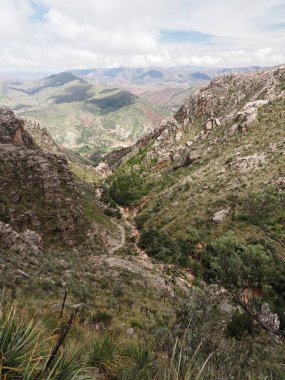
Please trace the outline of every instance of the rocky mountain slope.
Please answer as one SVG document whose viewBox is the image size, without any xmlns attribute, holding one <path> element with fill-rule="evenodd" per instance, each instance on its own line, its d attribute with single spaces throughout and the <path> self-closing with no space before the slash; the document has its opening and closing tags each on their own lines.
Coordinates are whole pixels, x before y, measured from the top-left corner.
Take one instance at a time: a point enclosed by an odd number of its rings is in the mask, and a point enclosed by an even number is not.
<svg viewBox="0 0 285 380">
<path fill-rule="evenodd" d="M 40 80 L 23 82 L 19 81 L 1 82 L 0 87 L 0 103 L 13 109 L 18 115 L 37 122 L 47 129 L 57 143 L 69 148 L 80 149 L 84 153 L 91 146 L 93 151 L 96 149 L 108 151 L 111 147 L 130 145 L 145 132 L 153 130 L 168 113 L 165 109 L 133 94 L 126 90 L 99 84 L 91 84 L 80 78 L 70 73 L 60 73 Z"/>
<path fill-rule="evenodd" d="M 81 190 L 68 166 L 67 158 L 50 137 L 45 129 L 41 129 L 38 124 L 25 122 L 17 118 L 11 110 L 4 108 L 0 108 L 0 222 L 1 226 L 0 235 L 0 243 L 2 248 L 14 250 L 24 253 L 41 249 L 47 249 L 53 246 L 67 247 L 80 245 L 86 238 L 86 234 L 91 227 L 91 222 L 87 217 Z"/>
<path fill-rule="evenodd" d="M 209 242 L 215 237 L 230 229 L 234 230 L 241 237 L 251 236 L 255 228 L 245 223 L 243 224 L 234 219 L 239 207 L 239 202 L 251 192 L 264 189 L 269 186 L 282 188 L 284 184 L 284 154 L 285 150 L 284 133 L 285 69 L 279 69 L 239 75 L 226 75 L 217 78 L 186 100 L 174 117 L 167 121 L 153 132 L 141 138 L 130 152 L 121 153 L 121 164 L 110 180 L 112 193 L 119 202 L 127 204 L 142 204 L 137 219 L 142 230 L 155 228 L 175 239 L 190 240 L 199 247 Z"/>
<path fill-rule="evenodd" d="M 108 154 L 106 160 L 115 170 L 105 183 L 98 181 L 96 168 L 88 167 L 88 162 L 75 155 L 68 155 L 76 175 L 72 175 L 65 157 L 44 129 L 39 129 L 37 123 L 28 123 L 18 119 L 7 109 L 0 111 L 0 204 L 1 210 L 0 283 L 5 290 L 6 304 L 17 303 L 21 313 L 40 319 L 40 324 L 53 332 L 55 345 L 66 325 L 71 312 L 77 311 L 77 316 L 63 350 L 71 363 L 79 361 L 87 364 L 91 378 L 114 379 L 162 379 L 189 376 L 202 379 L 281 379 L 284 373 L 285 284 L 284 249 L 285 245 L 284 138 L 284 113 L 285 69 L 280 69 L 245 75 L 231 75 L 217 78 L 186 101 L 175 116 L 138 141 L 134 147 Z M 74 347 L 81 349 L 74 358 Z M 100 166 L 108 170 L 107 162 Z"/>
</svg>

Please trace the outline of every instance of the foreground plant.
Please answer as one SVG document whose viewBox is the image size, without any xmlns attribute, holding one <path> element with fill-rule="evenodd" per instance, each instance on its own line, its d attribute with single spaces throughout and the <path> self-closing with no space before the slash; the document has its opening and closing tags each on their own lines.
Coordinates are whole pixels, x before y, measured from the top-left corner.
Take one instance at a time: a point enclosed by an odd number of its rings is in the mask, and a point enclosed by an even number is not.
<svg viewBox="0 0 285 380">
<path fill-rule="evenodd" d="M 0 318 L 0 371 L 1 379 L 10 380 L 8 379 L 19 380 L 69 380 L 82 379 L 89 379 L 76 356 L 69 356 L 65 350 L 61 347 L 56 350 L 59 340 L 54 347 L 54 337 L 44 331 L 41 325 L 32 321 L 28 322 L 25 320 L 19 320 L 16 315 L 16 310 L 12 310 Z"/>
</svg>

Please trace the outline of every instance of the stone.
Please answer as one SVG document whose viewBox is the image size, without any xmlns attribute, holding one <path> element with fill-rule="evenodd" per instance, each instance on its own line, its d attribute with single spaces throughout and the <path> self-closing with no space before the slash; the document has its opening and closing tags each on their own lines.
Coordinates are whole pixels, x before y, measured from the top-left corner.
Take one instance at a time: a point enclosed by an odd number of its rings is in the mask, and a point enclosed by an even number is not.
<svg viewBox="0 0 285 380">
<path fill-rule="evenodd" d="M 95 173 L 101 178 L 105 179 L 106 178 L 112 174 L 112 171 L 107 163 L 103 162 L 99 163 L 94 169 Z"/>
<path fill-rule="evenodd" d="M 127 332 L 127 334 L 131 336 L 134 335 L 134 328 L 128 328 L 126 332 Z"/>
<path fill-rule="evenodd" d="M 24 277 L 29 278 L 30 276 L 30 275 L 23 271 L 19 269 L 17 269 L 16 272 L 17 273 L 23 276 Z"/>
<path fill-rule="evenodd" d="M 220 119 L 216 118 L 211 117 L 213 118 L 208 119 L 205 124 L 204 127 L 204 132 L 207 133 L 214 129 L 215 128 L 219 126 L 219 127 L 221 126 L 221 122 Z"/>
<path fill-rule="evenodd" d="M 233 314 L 235 312 L 236 308 L 236 307 L 233 306 L 226 302 L 222 302 L 224 303 L 221 303 L 219 307 L 221 312 L 221 313 L 226 314 Z"/>
<path fill-rule="evenodd" d="M 226 208 L 221 210 L 220 210 L 215 213 L 212 220 L 214 221 L 212 222 L 218 223 L 223 221 L 228 215 L 230 211 L 230 208 Z"/>
<path fill-rule="evenodd" d="M 36 233 L 36 232 L 29 230 L 24 231 L 23 233 L 19 233 L 13 229 L 10 225 L 0 222 L 0 245 L 7 249 L 17 252 L 21 254 L 34 253 L 38 253 L 40 248 L 41 248 L 42 242 L 41 236 Z"/>
<path fill-rule="evenodd" d="M 194 163 L 198 162 L 201 157 L 201 154 L 197 152 L 193 152 L 189 155 L 189 159 L 190 163 Z"/>
<path fill-rule="evenodd" d="M 264 105 L 268 104 L 269 100 L 257 100 L 255 101 L 249 102 L 243 107 L 241 111 L 236 114 L 235 120 L 237 121 L 239 128 L 239 129 L 242 133 L 244 131 L 252 125 L 256 119 L 257 115 L 258 108 L 259 108 Z"/>
<path fill-rule="evenodd" d="M 261 308 L 261 312 L 259 316 L 259 319 L 263 324 L 276 331 L 278 331 L 280 327 L 280 321 L 278 315 L 273 313 L 272 312 L 270 309 L 268 304 L 267 303 L 263 303 Z"/>
</svg>

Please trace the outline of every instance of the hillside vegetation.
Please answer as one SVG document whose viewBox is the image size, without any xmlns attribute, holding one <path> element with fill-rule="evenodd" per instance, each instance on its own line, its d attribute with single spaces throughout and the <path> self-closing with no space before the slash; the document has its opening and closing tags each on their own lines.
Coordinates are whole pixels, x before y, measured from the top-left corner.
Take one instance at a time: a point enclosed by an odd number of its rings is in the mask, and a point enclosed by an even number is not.
<svg viewBox="0 0 285 380">
<path fill-rule="evenodd" d="M 8 379 L 40 379 L 169 380 L 218 379 L 284 379 L 285 285 L 285 221 L 284 134 L 285 68 L 242 75 L 228 75 L 217 78 L 189 98 L 174 116 L 137 141 L 134 147 L 106 155 L 106 160 L 115 171 L 104 181 L 98 178 L 98 168 L 90 167 L 90 162 L 73 153 L 67 155 L 36 123 L 24 123 L 6 109 L 0 111 L 0 169 L 0 208 L 0 265 L 2 296 L 0 300 L 0 374 Z M 51 78 L 48 88 L 53 88 L 55 78 Z"/>
<path fill-rule="evenodd" d="M 120 204 L 135 211 L 137 227 L 140 231 L 139 246 L 155 260 L 186 268 L 193 274 L 197 283 L 215 284 L 225 289 L 229 297 L 238 308 L 227 328 L 236 338 L 241 339 L 253 334 L 256 325 L 271 333 L 283 336 L 285 325 L 284 279 L 285 269 L 285 194 L 284 190 L 285 144 L 284 137 L 285 121 L 285 69 L 281 69 L 241 75 L 228 75 L 217 78 L 188 99 L 173 118 L 168 120 L 157 130 L 139 140 L 131 152 L 127 153 L 109 180 L 111 196 Z M 252 378 L 260 378 L 257 372 Z"/>
</svg>

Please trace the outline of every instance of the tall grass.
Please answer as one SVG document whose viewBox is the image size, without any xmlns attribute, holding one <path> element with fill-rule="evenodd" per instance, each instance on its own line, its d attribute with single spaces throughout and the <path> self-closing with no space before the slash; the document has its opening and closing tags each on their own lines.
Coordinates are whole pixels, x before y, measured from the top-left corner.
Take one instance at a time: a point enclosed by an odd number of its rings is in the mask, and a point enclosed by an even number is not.
<svg viewBox="0 0 285 380">
<path fill-rule="evenodd" d="M 149 344 L 141 340 L 125 340 L 104 334 L 99 336 L 93 341 L 90 359 L 90 364 L 100 369 L 100 372 L 106 376 L 106 379 L 127 380 L 137 379 L 140 380 L 197 380 L 202 379 L 207 365 L 213 355 L 211 354 L 205 359 L 201 359 L 199 352 L 202 345 L 201 344 L 191 356 L 185 346 L 185 337 L 181 342 L 177 339 L 173 349 L 171 358 L 162 359 Z"/>
<path fill-rule="evenodd" d="M 179 350 L 178 338 L 176 340 L 171 359 L 166 365 L 163 376 L 163 380 L 197 380 L 202 379 L 203 374 L 206 367 L 213 353 L 209 354 L 206 360 L 202 361 L 197 358 L 200 349 L 202 344 L 200 344 L 191 357 L 190 355 L 184 353 L 184 338 Z"/>
</svg>

